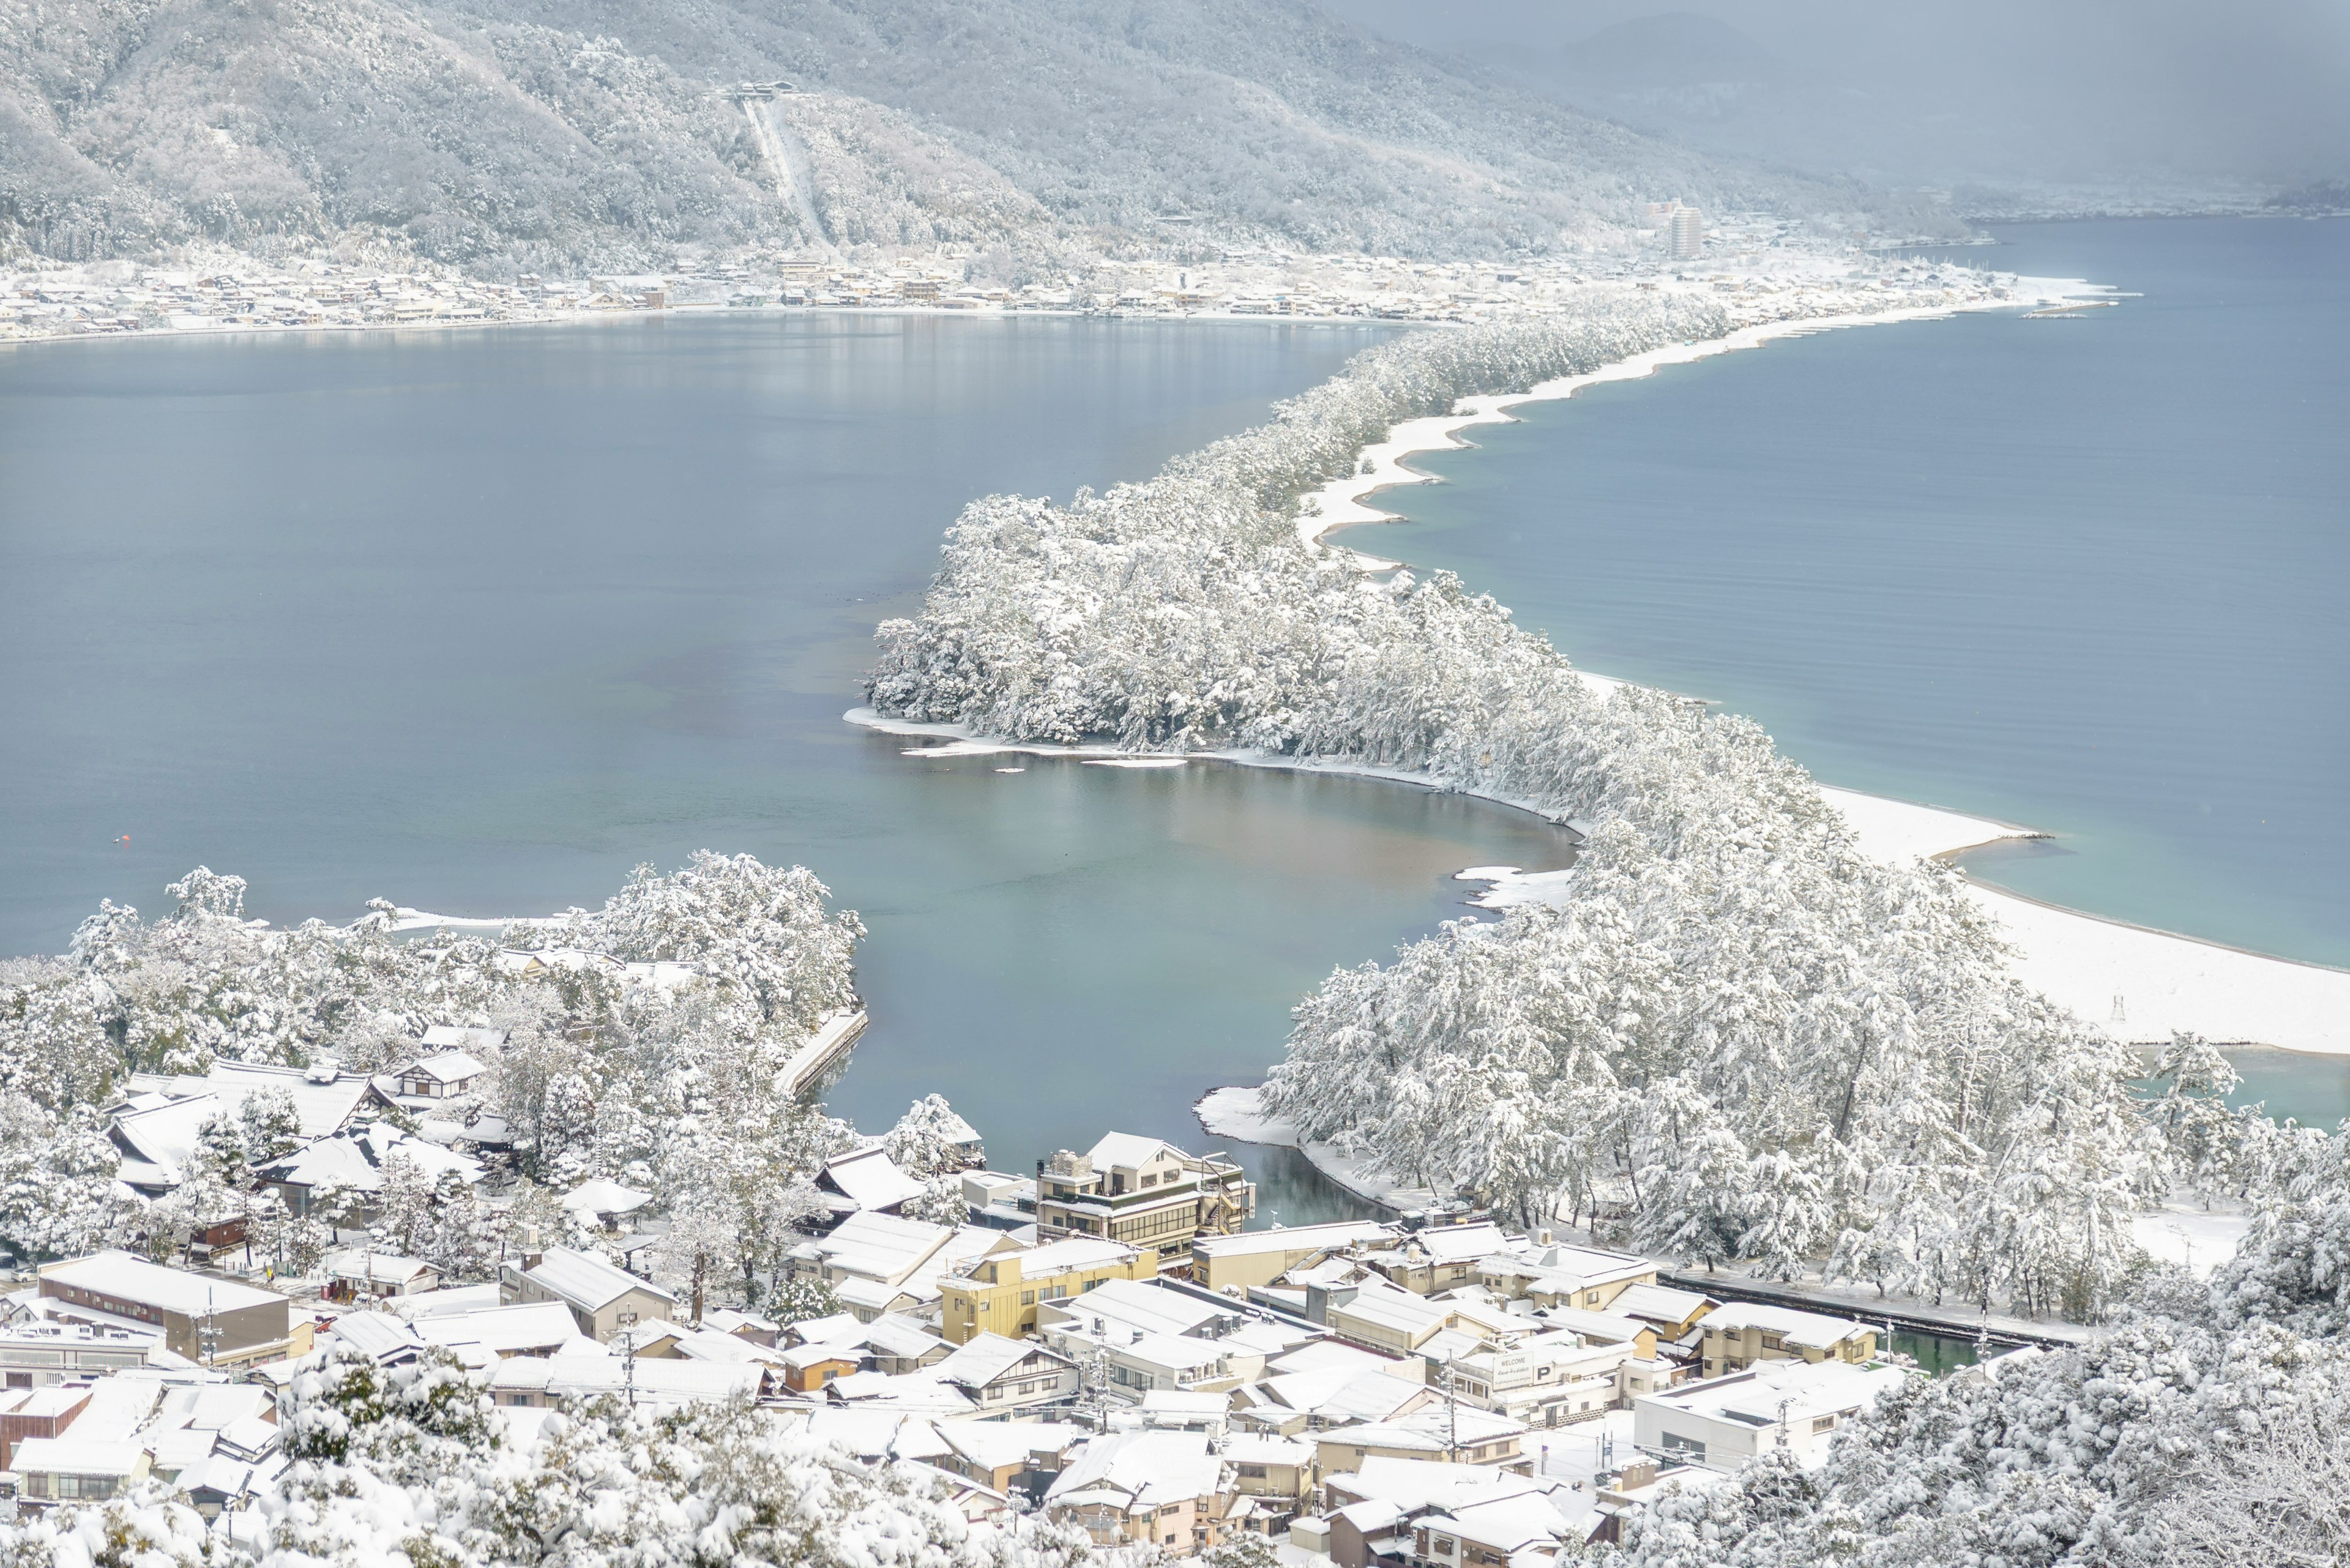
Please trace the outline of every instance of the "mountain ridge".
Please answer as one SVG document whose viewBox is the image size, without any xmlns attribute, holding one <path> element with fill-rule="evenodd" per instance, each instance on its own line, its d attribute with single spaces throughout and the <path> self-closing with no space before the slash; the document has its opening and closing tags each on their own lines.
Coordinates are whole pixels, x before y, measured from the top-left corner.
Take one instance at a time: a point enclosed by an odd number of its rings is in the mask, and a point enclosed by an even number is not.
<svg viewBox="0 0 2350 1568">
<path fill-rule="evenodd" d="M 1884 202 L 1855 182 L 1812 180 L 1694 152 L 1571 109 L 1483 70 L 1365 35 L 1299 0 L 999 0 L 984 7 L 944 0 L 703 0 L 668 8 L 639 0 L 0 0 L 0 246 L 71 259 L 147 254 L 204 239 L 261 254 L 330 247 L 499 270 L 663 265 L 681 246 L 712 251 L 999 247 L 1046 270 L 1101 250 L 1242 244 L 1431 257 L 1536 253 L 1628 225 L 1635 202 L 1661 196 L 1842 223 Z M 729 83 L 776 78 L 806 89 L 753 108 L 807 150 L 821 235 L 806 233 L 805 206 L 782 198 L 757 126 L 724 93 Z"/>
</svg>

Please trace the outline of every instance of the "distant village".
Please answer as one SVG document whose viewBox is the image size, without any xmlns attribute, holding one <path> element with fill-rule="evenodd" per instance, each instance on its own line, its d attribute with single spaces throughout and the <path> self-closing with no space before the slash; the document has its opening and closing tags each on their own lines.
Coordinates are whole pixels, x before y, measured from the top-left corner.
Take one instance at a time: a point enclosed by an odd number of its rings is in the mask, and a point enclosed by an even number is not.
<svg viewBox="0 0 2350 1568">
<path fill-rule="evenodd" d="M 369 1248 L 366 1226 L 392 1158 L 509 1204 L 500 1121 L 470 1100 L 501 1042 L 494 1031 L 434 1027 L 386 1073 L 218 1063 L 202 1076 L 134 1075 L 109 1113 L 121 1182 L 151 1198 L 172 1192 L 207 1128 L 259 1094 L 292 1102 L 296 1147 L 250 1172 L 293 1215 L 335 1210 L 334 1244 L 308 1269 L 281 1272 L 238 1213 L 218 1216 L 169 1258 L 113 1251 L 27 1266 L 0 1303 L 0 1484 L 25 1515 L 159 1483 L 174 1488 L 230 1540 L 260 1527 L 251 1506 L 284 1468 L 276 1404 L 304 1359 L 338 1343 L 390 1368 L 445 1355 L 482 1379 L 516 1439 L 575 1401 L 752 1402 L 864 1462 L 911 1467 L 976 1521 L 1041 1511 L 1096 1540 L 1191 1555 L 1253 1537 L 1297 1565 L 1524 1568 L 1615 1537 L 1622 1516 L 1664 1482 L 1705 1483 L 1772 1448 L 1813 1460 L 1842 1423 L 1916 1369 L 1861 1322 L 1669 1287 L 1653 1261 L 1467 1217 L 1250 1229 L 1256 1192 L 1234 1160 L 1115 1130 L 1024 1175 L 988 1169 L 979 1133 L 948 1112 L 930 1130 L 962 1171 L 960 1223 L 907 1215 L 938 1191 L 900 1167 L 880 1138 L 861 1138 L 824 1164 L 803 1237 L 749 1310 L 705 1303 L 638 1266 L 671 1226 L 648 1193 L 600 1178 L 562 1190 L 544 1235 L 522 1226 L 492 1280 L 444 1280 L 428 1262 Z"/>
<path fill-rule="evenodd" d="M 1697 208 L 1667 202 L 1643 205 L 1621 248 L 1503 263 L 1416 263 L 1399 259 L 1229 248 L 1199 262 L 1097 260 L 1088 274 L 1011 285 L 982 282 L 968 260 L 943 254 L 855 263 L 781 254 L 723 262 L 686 255 L 668 273 L 488 281 L 429 268 L 387 273 L 318 259 L 272 266 L 236 257 L 208 266 L 144 267 L 122 261 L 0 274 L 0 341 L 146 333 L 425 327 L 561 320 L 622 312 L 836 308 L 1167 317 L 1285 317 L 1305 318 L 1477 321 L 1555 307 L 1593 285 L 1674 286 L 1756 295 L 1894 294 L 1957 286 L 1978 296 L 1992 285 L 1976 269 L 1825 243 L 1773 218 L 1736 214 L 1710 222 Z"/>
</svg>

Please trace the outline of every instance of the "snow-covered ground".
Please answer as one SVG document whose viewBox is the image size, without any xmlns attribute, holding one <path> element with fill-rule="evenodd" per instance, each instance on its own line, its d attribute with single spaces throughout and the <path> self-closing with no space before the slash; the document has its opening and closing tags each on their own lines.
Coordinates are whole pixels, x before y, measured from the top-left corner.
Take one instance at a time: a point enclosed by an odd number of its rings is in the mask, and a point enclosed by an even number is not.
<svg viewBox="0 0 2350 1568">
<path fill-rule="evenodd" d="M 2139 1246 L 2154 1258 L 2183 1266 L 2199 1278 L 2207 1278 L 2232 1256 L 2250 1226 L 2250 1215 L 2234 1211 L 2208 1211 L 2194 1204 L 2173 1202 L 2152 1213 L 2137 1216 L 2133 1221 L 2133 1234 Z"/>
<path fill-rule="evenodd" d="M 2130 1043 L 2165 1043 L 2174 1032 L 2190 1032 L 2224 1044 L 2254 1044 L 2312 1053 L 2350 1054 L 2350 972 L 2264 955 L 2048 905 L 1994 888 L 1970 883 L 1970 897 L 2002 923 L 2017 949 L 2016 971 L 2024 981 L 2082 1018 Z M 1942 855 L 2009 837 L 2043 836 L 2033 830 L 1911 803 L 1824 786 L 1823 794 L 1846 815 L 1865 852 L 1887 861 Z M 1567 896 L 1566 872 L 1481 866 L 1458 873 L 1460 879 L 1490 884 L 1470 902 L 1493 910 L 1528 902 L 1563 902 Z"/>
</svg>

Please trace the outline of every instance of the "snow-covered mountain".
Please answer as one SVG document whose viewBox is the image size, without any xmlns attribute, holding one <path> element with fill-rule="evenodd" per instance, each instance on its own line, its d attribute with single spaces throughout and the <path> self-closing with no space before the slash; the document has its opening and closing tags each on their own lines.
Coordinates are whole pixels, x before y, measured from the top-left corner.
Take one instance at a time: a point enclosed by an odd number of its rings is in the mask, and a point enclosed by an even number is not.
<svg viewBox="0 0 2350 1568">
<path fill-rule="evenodd" d="M 1013 254 L 1260 240 L 1305 248 L 1427 255 L 1546 250 L 1567 235 L 1625 223 L 1644 197 L 1826 217 L 1871 206 L 1860 188 L 1777 174 L 1655 141 L 1503 83 L 1494 75 L 1368 36 L 1296 0 L 0 0 L 0 246 L 88 259 L 203 239 L 261 254 L 328 241 L 496 270 L 669 265 L 680 247 L 1002 245 Z M 746 106 L 727 96 L 732 84 L 783 79 L 802 90 Z"/>
</svg>

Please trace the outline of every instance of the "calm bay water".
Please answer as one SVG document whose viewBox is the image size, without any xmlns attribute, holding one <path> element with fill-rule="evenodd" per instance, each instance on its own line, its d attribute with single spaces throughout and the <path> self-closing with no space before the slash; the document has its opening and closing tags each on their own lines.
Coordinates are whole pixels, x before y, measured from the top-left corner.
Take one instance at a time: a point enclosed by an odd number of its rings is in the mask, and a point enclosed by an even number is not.
<svg viewBox="0 0 2350 1568">
<path fill-rule="evenodd" d="M 2350 618 L 2341 602 L 2350 560 L 2350 223 L 2191 221 L 2044 225 L 2002 232 L 2003 246 L 1958 254 L 2003 270 L 2094 279 L 2141 296 L 2079 319 L 2024 320 L 2011 313 L 1840 332 L 1705 361 L 1522 410 L 1523 423 L 1474 431 L 1479 449 L 1416 460 L 1448 483 L 1386 495 L 1411 522 L 1357 533 L 1364 548 L 1460 573 L 1590 669 L 1702 696 L 1756 718 L 1823 780 L 2043 827 L 2056 840 L 1970 856 L 1974 874 L 2062 905 L 2314 961 L 2350 965 Z M 2268 1064 L 2259 1071 L 2273 1108 L 2331 1123 L 2350 1081 L 2344 1064 L 2299 1058 L 2315 1100 L 2293 1101 Z"/>
<path fill-rule="evenodd" d="M 931 1090 L 948 1094 L 1011 1168 L 1114 1127 L 1201 1143 L 1189 1105 L 1210 1086 L 1255 1078 L 1278 1054 L 1290 1005 L 1335 965 L 1360 961 L 1459 911 L 1458 867 L 1554 857 L 1556 835 L 1536 820 L 1403 788 L 1209 765 L 1151 774 L 1038 762 L 1007 776 L 989 758 L 925 763 L 844 722 L 877 619 L 910 609 L 955 511 L 991 489 L 1054 494 L 1143 474 L 1324 378 L 1375 332 L 1302 326 L 704 317 L 430 336 L 221 338 L 46 346 L 0 357 L 0 952 L 57 951 L 101 896 L 155 909 L 164 883 L 199 861 L 248 877 L 255 915 L 350 919 L 370 895 L 453 914 L 525 914 L 600 901 L 640 859 L 671 866 L 702 846 L 812 866 L 870 926 L 858 972 L 873 1023 L 830 1104 L 872 1128 Z M 1350 1207 L 1292 1155 L 1248 1151 L 1268 1185 L 1263 1211 L 1295 1222 Z"/>
</svg>

